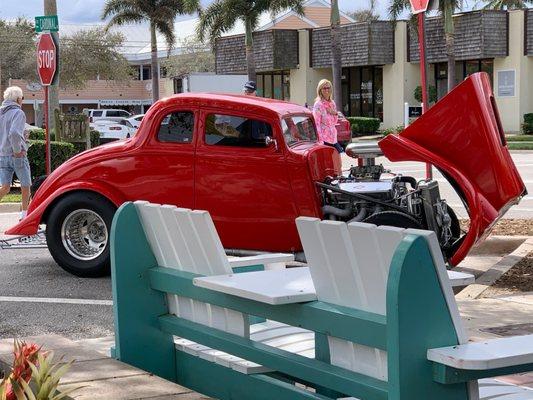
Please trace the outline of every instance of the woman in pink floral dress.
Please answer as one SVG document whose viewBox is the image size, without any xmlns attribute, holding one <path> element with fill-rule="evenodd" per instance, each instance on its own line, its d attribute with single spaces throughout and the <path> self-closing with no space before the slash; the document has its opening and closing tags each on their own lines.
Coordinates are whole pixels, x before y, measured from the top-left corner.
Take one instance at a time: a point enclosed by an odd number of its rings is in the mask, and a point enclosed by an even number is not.
<svg viewBox="0 0 533 400">
<path fill-rule="evenodd" d="M 333 100 L 333 94 L 332 85 L 330 81 L 326 79 L 322 79 L 317 86 L 317 96 L 313 108 L 313 113 L 317 129 L 318 139 L 319 142 L 333 147 L 341 154 L 344 150 L 337 140 L 337 131 L 335 126 L 338 119 L 338 115 L 335 103 Z"/>
</svg>

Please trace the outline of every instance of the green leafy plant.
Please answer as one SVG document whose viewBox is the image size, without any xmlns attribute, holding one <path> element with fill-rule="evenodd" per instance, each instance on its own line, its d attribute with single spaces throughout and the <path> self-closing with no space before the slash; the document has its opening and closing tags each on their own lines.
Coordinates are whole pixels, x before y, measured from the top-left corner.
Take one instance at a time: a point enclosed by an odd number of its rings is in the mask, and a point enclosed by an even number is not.
<svg viewBox="0 0 533 400">
<path fill-rule="evenodd" d="M 523 133 L 529 135 L 533 135 L 533 113 L 528 113 L 524 114 L 524 122 L 522 126 Z"/>
<path fill-rule="evenodd" d="M 351 125 L 352 132 L 354 136 L 359 136 L 376 134 L 376 133 L 379 128 L 381 122 L 378 118 L 358 117 L 347 117 L 347 118 Z"/>
<path fill-rule="evenodd" d="M 429 103 L 435 103 L 437 100 L 437 91 L 435 86 L 430 85 L 428 89 L 429 100 L 428 98 Z M 417 86 L 414 91 L 413 95 L 416 101 L 420 103 L 422 102 L 422 90 L 421 86 Z"/>
<path fill-rule="evenodd" d="M 30 140 L 31 145 L 28 150 L 28 158 L 30 165 L 31 173 L 33 178 L 40 176 L 45 175 L 46 171 L 45 162 L 45 141 L 41 140 Z M 51 142 L 51 167 L 53 171 L 54 169 L 76 154 L 76 151 L 74 145 L 70 143 L 58 142 Z"/>
<path fill-rule="evenodd" d="M 397 125 L 399 126 L 389 128 L 384 130 L 382 133 L 383 136 L 386 136 L 390 134 L 396 134 L 400 133 L 405 129 L 403 125 Z"/>
<path fill-rule="evenodd" d="M 30 131 L 29 138 L 31 140 L 45 140 L 45 130 L 43 129 L 35 129 Z M 53 130 L 51 130 L 50 135 L 51 140 L 54 141 L 55 139 L 55 134 Z"/>
</svg>

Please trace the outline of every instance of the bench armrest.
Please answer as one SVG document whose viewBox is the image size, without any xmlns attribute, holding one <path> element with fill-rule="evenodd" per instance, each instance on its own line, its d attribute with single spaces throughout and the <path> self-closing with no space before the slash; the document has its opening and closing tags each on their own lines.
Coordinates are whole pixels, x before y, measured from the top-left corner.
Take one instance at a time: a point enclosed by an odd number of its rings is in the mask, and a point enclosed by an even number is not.
<svg viewBox="0 0 533 400">
<path fill-rule="evenodd" d="M 229 258 L 228 260 L 231 267 L 234 268 L 246 267 L 261 264 L 266 266 L 266 265 L 282 263 L 290 262 L 294 261 L 294 255 L 290 254 L 280 253 L 270 253 L 268 254 L 263 254 L 252 256 Z"/>
<path fill-rule="evenodd" d="M 529 371 L 533 371 L 533 335 L 524 335 L 471 343 L 441 348 L 429 349 L 427 353 L 427 359 L 433 362 L 434 377 L 436 381 L 443 383 L 450 383 L 465 382 L 470 380 Z"/>
</svg>

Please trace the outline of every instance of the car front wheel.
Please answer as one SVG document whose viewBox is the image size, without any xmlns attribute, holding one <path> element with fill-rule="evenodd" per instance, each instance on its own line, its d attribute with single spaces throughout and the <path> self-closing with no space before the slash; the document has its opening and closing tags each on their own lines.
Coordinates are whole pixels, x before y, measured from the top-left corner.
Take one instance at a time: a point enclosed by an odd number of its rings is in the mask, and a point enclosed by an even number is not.
<svg viewBox="0 0 533 400">
<path fill-rule="evenodd" d="M 108 275 L 110 270 L 110 249 L 109 240 L 111 224 L 116 208 L 110 201 L 96 193 L 88 192 L 77 192 L 68 195 L 63 198 L 54 206 L 47 220 L 46 235 L 48 248 L 54 259 L 64 270 L 80 277 L 96 277 Z"/>
</svg>

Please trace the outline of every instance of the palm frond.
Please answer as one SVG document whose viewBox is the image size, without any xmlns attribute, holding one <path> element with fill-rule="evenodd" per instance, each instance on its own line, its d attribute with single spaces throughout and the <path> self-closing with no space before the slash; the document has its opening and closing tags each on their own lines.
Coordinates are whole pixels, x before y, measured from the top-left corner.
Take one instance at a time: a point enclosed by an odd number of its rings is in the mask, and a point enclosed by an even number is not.
<svg viewBox="0 0 533 400">
<path fill-rule="evenodd" d="M 107 0 L 104 6 L 101 16 L 102 20 L 106 19 L 111 16 L 124 12 L 139 12 L 140 10 L 135 0 Z"/>
<path fill-rule="evenodd" d="M 108 22 L 105 27 L 106 32 L 113 26 L 117 26 L 124 25 L 130 23 L 139 23 L 143 22 L 146 18 L 144 15 L 133 12 L 125 11 L 114 15 Z"/>
<path fill-rule="evenodd" d="M 164 36 L 168 47 L 168 52 L 169 54 L 171 50 L 174 46 L 175 42 L 175 36 L 173 26 L 173 21 L 168 22 L 160 21 L 155 21 L 155 26 L 158 31 Z"/>
</svg>

